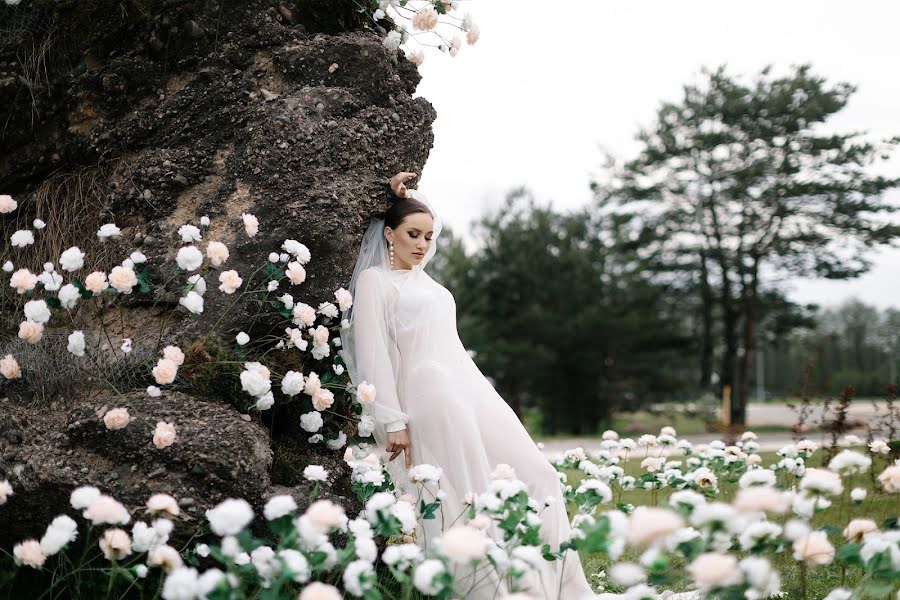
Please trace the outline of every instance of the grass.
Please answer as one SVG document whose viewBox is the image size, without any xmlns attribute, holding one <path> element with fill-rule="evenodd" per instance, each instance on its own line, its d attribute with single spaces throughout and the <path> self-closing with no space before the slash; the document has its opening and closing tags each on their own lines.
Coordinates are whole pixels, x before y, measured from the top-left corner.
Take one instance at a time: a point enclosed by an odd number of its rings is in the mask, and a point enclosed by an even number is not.
<svg viewBox="0 0 900 600">
<path fill-rule="evenodd" d="M 867 474 L 855 476 L 852 486 L 868 489 L 867 499 L 859 506 L 853 505 L 846 497 L 841 511 L 838 507 L 839 501 L 835 500 L 833 507 L 813 517 L 813 528 L 826 528 L 833 545 L 838 549 L 845 543 L 840 533 L 849 521 L 855 518 L 871 518 L 882 527 L 885 518 L 898 516 L 900 505 L 897 496 L 883 493 L 880 486 L 874 485 L 871 477 Z M 861 567 L 849 565 L 844 572 L 837 561 L 831 565 L 810 569 L 807 573 L 807 599 L 823 599 L 831 590 L 842 585 L 851 589 L 860 581 L 864 574 Z M 793 559 L 791 549 L 787 548 L 772 561 L 782 576 L 782 589 L 790 599 L 802 599 L 799 564 Z M 585 571 L 594 584 L 600 579 L 593 575 L 603 571 L 607 572 L 613 563 L 606 557 L 600 554 L 581 555 Z M 677 559 L 670 564 L 673 581 L 670 587 L 675 592 L 688 591 L 691 582 L 685 573 L 686 563 Z M 621 502 L 638 505 L 653 505 L 653 493 L 648 490 L 636 490 L 622 493 Z M 628 475 L 637 476 L 641 473 L 640 464 L 643 454 L 628 461 L 623 467 Z M 723 491 L 717 499 L 727 502 L 733 500 L 736 484 L 727 484 L 719 486 Z M 659 491 L 656 500 L 657 506 L 668 506 L 668 497 L 675 490 L 665 489 Z M 619 561 L 637 561 L 641 552 L 630 547 Z M 764 465 L 768 466 L 781 458 L 773 452 L 761 453 Z M 821 449 L 806 463 L 810 466 L 820 466 L 825 453 Z M 574 470 L 566 470 L 569 483 L 573 485 L 582 478 L 582 472 Z M 878 459 L 876 473 L 887 465 L 884 459 Z M 845 479 L 845 495 L 849 493 L 850 486 Z M 613 586 L 606 591 L 620 591 Z M 737 556 L 742 558 L 744 554 L 737 552 Z"/>
</svg>

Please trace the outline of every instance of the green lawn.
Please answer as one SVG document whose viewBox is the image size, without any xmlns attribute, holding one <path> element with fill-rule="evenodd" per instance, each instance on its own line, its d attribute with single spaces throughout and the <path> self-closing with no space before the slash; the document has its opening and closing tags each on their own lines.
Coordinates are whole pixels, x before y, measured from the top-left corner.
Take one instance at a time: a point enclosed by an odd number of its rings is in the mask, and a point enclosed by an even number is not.
<svg viewBox="0 0 900 600">
<path fill-rule="evenodd" d="M 900 515 L 900 504 L 896 495 L 890 496 L 881 492 L 880 486 L 873 486 L 870 475 L 857 475 L 852 486 L 866 488 L 869 492 L 867 499 L 860 507 L 844 501 L 843 510 L 839 512 L 837 499 L 831 508 L 815 516 L 813 523 L 814 528 L 829 528 L 831 542 L 837 550 L 845 542 L 839 533 L 851 519 L 862 517 L 871 518 L 881 525 L 887 517 Z M 834 588 L 842 584 L 851 589 L 863 576 L 862 568 L 850 565 L 844 573 L 836 561 L 831 565 L 809 570 L 807 577 L 807 599 L 821 599 Z M 799 567 L 788 548 L 777 556 L 773 563 L 781 573 L 783 590 L 789 599 L 802 599 Z M 591 575 L 606 570 L 612 565 L 610 560 L 600 554 L 589 554 L 581 557 L 586 572 L 593 582 L 599 581 Z M 647 490 L 636 490 L 623 493 L 621 501 L 639 506 L 653 504 L 652 492 Z M 675 591 L 687 591 L 690 582 L 684 571 L 684 561 L 673 563 L 672 571 L 676 578 L 675 583 L 670 587 Z M 627 475 L 636 476 L 640 474 L 642 454 L 623 465 Z M 725 485 L 718 499 L 728 502 L 733 499 L 736 485 Z M 674 490 L 659 490 L 656 502 L 658 506 L 668 506 L 668 497 Z M 620 561 L 636 561 L 640 555 L 640 550 L 628 549 Z M 812 467 L 821 466 L 823 451 L 819 450 L 806 464 Z M 568 482 L 573 485 L 581 479 L 581 471 L 567 470 Z M 765 467 L 777 461 L 779 457 L 774 453 L 761 453 Z M 885 467 L 885 460 L 879 458 L 877 472 Z M 621 591 L 609 583 L 606 591 Z M 736 556 L 743 558 L 742 553 L 738 552 Z"/>
</svg>

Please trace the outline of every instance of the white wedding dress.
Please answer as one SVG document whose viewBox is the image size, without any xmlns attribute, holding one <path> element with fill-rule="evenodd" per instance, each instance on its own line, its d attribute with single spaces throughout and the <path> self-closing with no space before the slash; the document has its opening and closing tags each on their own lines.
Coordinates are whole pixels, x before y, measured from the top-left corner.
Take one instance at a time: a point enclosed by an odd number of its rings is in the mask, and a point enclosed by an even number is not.
<svg viewBox="0 0 900 600">
<path fill-rule="evenodd" d="M 387 432 L 407 428 L 411 442 L 412 464 L 432 464 L 444 470 L 438 485 L 446 493 L 441 512 L 417 530 L 417 543 L 425 548 L 465 510 L 464 499 L 468 492 L 481 493 L 489 488 L 492 470 L 502 462 L 514 467 L 516 477 L 527 485 L 529 495 L 541 505 L 548 496 L 554 501 L 541 512 L 540 536 L 555 550 L 570 536 L 570 527 L 557 471 L 532 440 L 514 412 L 483 375 L 462 344 L 456 328 L 456 305 L 452 294 L 418 265 L 407 271 L 379 265 L 361 270 L 355 280 L 352 328 L 353 368 L 354 381 L 373 383 L 376 388 L 375 400 L 364 408 L 378 423 L 377 443 L 383 453 Z M 569 550 L 564 561 L 542 561 L 539 582 L 532 578 L 528 592 L 535 598 L 581 600 L 597 597 L 587 581 L 577 551 Z M 502 579 L 490 575 L 465 598 L 500 598 L 507 591 Z M 405 455 L 401 452 L 395 460 L 387 463 L 395 483 L 404 491 L 411 491 L 405 467 Z M 495 540 L 501 540 L 494 525 L 487 531 Z M 483 567 L 478 577 L 486 573 Z"/>
</svg>

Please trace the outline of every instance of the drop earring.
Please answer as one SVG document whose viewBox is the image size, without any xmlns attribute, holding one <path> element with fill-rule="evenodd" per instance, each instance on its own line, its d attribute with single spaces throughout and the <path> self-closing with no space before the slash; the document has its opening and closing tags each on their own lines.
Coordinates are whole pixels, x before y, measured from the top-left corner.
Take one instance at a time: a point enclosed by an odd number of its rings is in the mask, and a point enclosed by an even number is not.
<svg viewBox="0 0 900 600">
<path fill-rule="evenodd" d="M 390 241 L 389 243 L 389 247 L 390 265 L 392 271 L 394 268 L 394 246 L 392 241 Z"/>
</svg>

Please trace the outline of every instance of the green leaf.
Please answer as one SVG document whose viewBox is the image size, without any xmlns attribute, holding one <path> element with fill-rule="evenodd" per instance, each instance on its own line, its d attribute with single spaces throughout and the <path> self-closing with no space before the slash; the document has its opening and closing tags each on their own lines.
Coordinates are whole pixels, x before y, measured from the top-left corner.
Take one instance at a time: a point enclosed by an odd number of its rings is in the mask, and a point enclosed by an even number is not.
<svg viewBox="0 0 900 600">
<path fill-rule="evenodd" d="M 61 308 L 61 304 L 58 298 L 54 297 L 47 297 L 46 302 L 50 307 L 58 309 Z"/>
<path fill-rule="evenodd" d="M 865 585 L 864 592 L 865 597 L 869 597 L 877 599 L 887 598 L 892 591 L 893 585 L 889 583 L 879 582 L 872 581 Z"/>
</svg>

